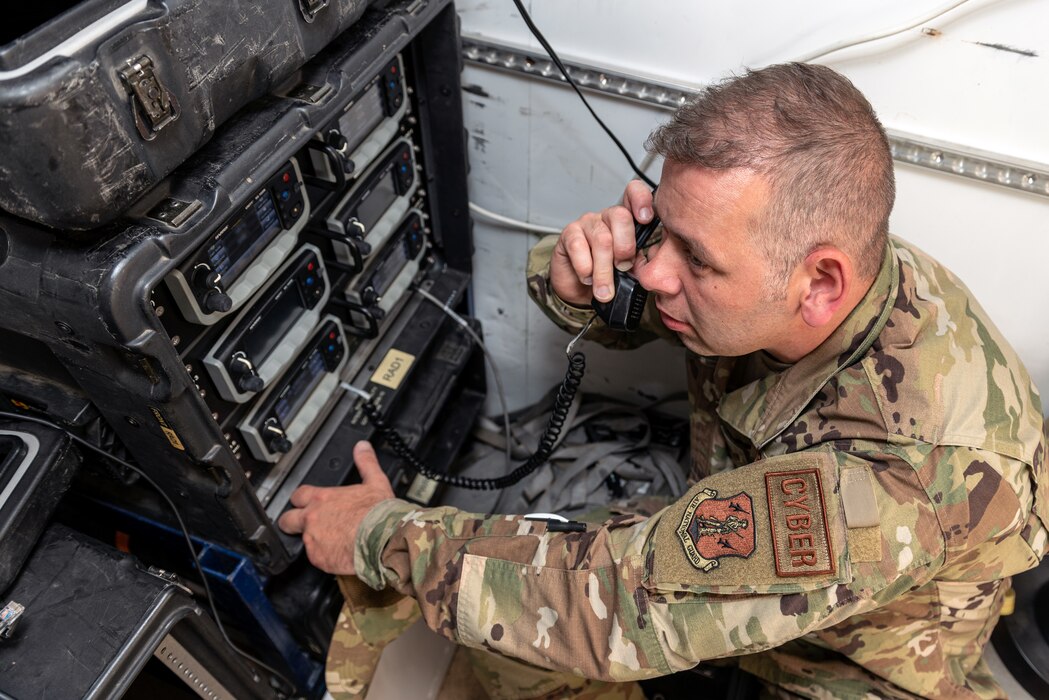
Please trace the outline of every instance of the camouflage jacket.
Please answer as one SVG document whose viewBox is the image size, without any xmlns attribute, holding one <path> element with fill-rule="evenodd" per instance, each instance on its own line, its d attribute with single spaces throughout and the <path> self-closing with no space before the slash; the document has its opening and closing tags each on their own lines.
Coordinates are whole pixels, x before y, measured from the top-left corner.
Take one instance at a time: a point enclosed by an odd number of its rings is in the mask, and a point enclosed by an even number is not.
<svg viewBox="0 0 1049 700">
<path fill-rule="evenodd" d="M 687 372 L 692 411 L 693 486 L 679 500 L 648 518 L 624 514 L 581 532 L 550 532 L 545 524 L 512 516 L 485 516 L 391 500 L 374 507 L 361 526 L 355 552 L 358 575 L 373 588 L 388 586 L 416 597 L 429 626 L 453 640 L 587 677 L 626 680 L 676 672 L 707 659 L 740 655 L 743 668 L 786 690 L 807 697 L 1004 698 L 981 658 L 1012 574 L 1034 567 L 1048 547 L 1049 481 L 1043 469 L 1044 444 L 1039 396 L 1021 362 L 961 282 L 934 260 L 893 238 L 876 281 L 860 304 L 824 344 L 795 364 L 762 374 L 747 369 L 752 358 L 703 359 L 689 354 Z M 549 294 L 544 273 L 553 241 L 545 239 L 533 251 L 529 289 L 552 318 L 566 329 L 577 329 L 590 313 L 567 306 Z M 604 328 L 593 335 L 619 345 L 656 336 L 656 328 L 626 341 Z"/>
</svg>

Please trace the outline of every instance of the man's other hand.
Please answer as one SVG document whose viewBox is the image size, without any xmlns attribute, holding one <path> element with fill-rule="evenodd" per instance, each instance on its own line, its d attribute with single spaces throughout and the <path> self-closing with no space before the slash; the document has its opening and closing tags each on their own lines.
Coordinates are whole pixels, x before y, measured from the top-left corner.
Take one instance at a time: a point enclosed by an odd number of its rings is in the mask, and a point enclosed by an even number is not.
<svg viewBox="0 0 1049 700">
<path fill-rule="evenodd" d="M 624 272 L 632 267 L 636 255 L 634 222 L 647 223 L 653 218 L 653 198 L 651 190 L 639 179 L 628 183 L 623 196 L 623 203 L 596 213 L 588 213 L 571 223 L 562 231 L 550 262 L 550 283 L 555 294 L 564 301 L 579 306 L 587 306 L 595 296 L 600 301 L 608 301 L 614 296 L 613 277 L 613 266 Z"/>
<path fill-rule="evenodd" d="M 374 450 L 370 442 L 362 441 L 355 445 L 353 453 L 354 461 L 362 480 L 362 484 L 327 488 L 306 485 L 298 487 L 291 497 L 292 508 L 279 517 L 278 526 L 287 534 L 301 534 L 309 560 L 316 567 L 329 573 L 354 575 L 354 546 L 359 525 L 370 509 L 380 502 L 395 497 L 390 482 L 381 468 Z"/>
</svg>

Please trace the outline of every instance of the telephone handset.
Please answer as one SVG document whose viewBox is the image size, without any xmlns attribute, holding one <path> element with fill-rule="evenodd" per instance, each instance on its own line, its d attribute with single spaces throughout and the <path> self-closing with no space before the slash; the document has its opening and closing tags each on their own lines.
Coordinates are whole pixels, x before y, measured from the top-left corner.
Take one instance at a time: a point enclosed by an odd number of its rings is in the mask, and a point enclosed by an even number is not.
<svg viewBox="0 0 1049 700">
<path fill-rule="evenodd" d="M 591 318 L 568 345 L 566 351 L 570 365 L 554 400 L 554 407 L 535 452 L 509 474 L 492 478 L 469 477 L 433 471 L 426 466 L 394 428 L 385 421 L 370 395 L 346 382 L 340 384 L 344 389 L 364 398 L 359 406 L 393 451 L 407 461 L 414 470 L 429 479 L 463 488 L 482 490 L 501 489 L 517 483 L 547 462 L 558 443 L 558 438 L 568 416 L 585 371 L 585 357 L 582 352 L 574 352 L 574 347 L 595 321 Z M 615 296 L 608 302 L 591 301 L 598 316 L 612 329 L 634 331 L 638 328 L 647 299 L 648 293 L 633 276 L 614 268 Z M 636 250 L 640 251 L 661 222 L 656 216 L 647 224 L 635 223 Z M 548 526 L 548 531 L 575 531 L 579 523 Z M 428 295 L 424 296 L 440 306 L 441 302 Z M 443 309 L 452 316 L 456 316 L 445 304 Z M 461 324 L 467 323 L 459 318 Z"/>
<path fill-rule="evenodd" d="M 602 302 L 594 298 L 591 305 L 608 327 L 614 330 L 637 331 L 647 300 L 648 293 L 632 275 L 613 268 L 615 294 L 609 302 Z M 636 250 L 640 251 L 651 235 L 660 224 L 658 217 L 654 217 L 648 224 L 642 224 L 635 221 L 635 230 Z"/>
</svg>

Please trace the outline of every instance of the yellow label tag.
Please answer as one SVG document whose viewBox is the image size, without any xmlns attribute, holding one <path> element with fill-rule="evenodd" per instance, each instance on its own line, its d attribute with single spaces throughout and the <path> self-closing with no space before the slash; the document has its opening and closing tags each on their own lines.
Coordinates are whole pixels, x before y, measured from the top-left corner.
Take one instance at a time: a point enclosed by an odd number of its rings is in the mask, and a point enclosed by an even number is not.
<svg viewBox="0 0 1049 700">
<path fill-rule="evenodd" d="M 399 350 L 392 348 L 387 353 L 378 368 L 372 376 L 370 382 L 393 389 L 398 388 L 415 360 L 414 356 Z"/>
<path fill-rule="evenodd" d="M 159 410 L 151 406 L 150 409 L 158 423 L 162 431 L 169 442 L 174 448 L 181 451 L 185 451 L 185 447 L 174 430 L 169 427 Z"/>
<path fill-rule="evenodd" d="M 182 451 L 186 450 L 184 446 L 181 442 L 175 431 L 167 427 L 162 427 L 161 430 L 174 448 Z"/>
</svg>

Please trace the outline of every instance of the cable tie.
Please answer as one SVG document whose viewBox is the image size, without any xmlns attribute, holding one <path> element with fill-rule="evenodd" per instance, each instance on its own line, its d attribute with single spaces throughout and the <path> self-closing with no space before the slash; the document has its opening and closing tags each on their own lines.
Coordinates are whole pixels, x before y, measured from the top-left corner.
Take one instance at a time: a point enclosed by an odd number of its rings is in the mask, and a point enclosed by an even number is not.
<svg viewBox="0 0 1049 700">
<path fill-rule="evenodd" d="M 568 518 L 555 513 L 538 512 L 534 513 L 530 513 L 523 516 L 525 520 L 552 521 L 556 521 L 564 523 L 569 522 Z"/>
<path fill-rule="evenodd" d="M 347 382 L 343 381 L 339 386 L 344 390 L 359 397 L 366 402 L 370 402 L 373 398 L 372 395 L 354 386 Z"/>
<path fill-rule="evenodd" d="M 469 328 L 469 324 L 445 302 L 443 302 L 422 288 L 417 288 L 416 292 L 439 307 L 443 309 L 445 313 L 455 320 L 458 324 L 465 328 Z"/>
<path fill-rule="evenodd" d="M 579 332 L 569 343 L 566 348 L 566 355 L 571 359 L 573 352 L 574 346 L 591 327 L 597 317 L 596 315 L 591 317 Z"/>
</svg>

